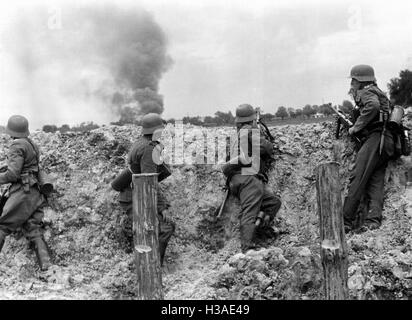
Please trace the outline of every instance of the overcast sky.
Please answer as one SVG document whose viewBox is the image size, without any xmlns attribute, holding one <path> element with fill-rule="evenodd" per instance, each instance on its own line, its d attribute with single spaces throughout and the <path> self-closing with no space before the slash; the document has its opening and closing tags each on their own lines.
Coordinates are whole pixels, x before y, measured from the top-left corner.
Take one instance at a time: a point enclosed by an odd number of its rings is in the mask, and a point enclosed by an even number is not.
<svg viewBox="0 0 412 320">
<path fill-rule="evenodd" d="M 386 84 L 403 69 L 412 69 L 412 1 L 273 1 L 256 0 L 240 1 L 180 1 L 176 0 L 160 1 L 142 1 L 116 1 L 117 5 L 126 8 L 138 4 L 152 14 L 168 38 L 168 53 L 174 62 L 160 80 L 159 91 L 164 97 L 164 118 L 177 118 L 187 115 L 212 115 L 218 110 L 234 110 L 240 103 L 250 103 L 272 113 L 281 105 L 296 108 L 309 104 L 319 104 L 323 102 L 341 103 L 343 99 L 348 99 L 349 73 L 351 67 L 356 64 L 369 64 L 374 67 L 379 86 L 386 92 Z M 22 79 L 24 75 L 7 50 L 0 44 L 0 61 L 2 68 L 0 79 L 0 124 L 4 124 L 10 115 L 20 113 L 29 117 L 35 128 L 48 123 L 73 124 L 91 120 L 101 123 L 118 120 L 108 107 L 74 100 L 68 102 L 56 101 L 52 108 L 54 95 L 48 96 L 48 90 L 43 94 L 44 108 L 33 107 L 24 92 L 31 83 Z M 6 31 L 7 22 L 12 18 L 18 4 L 23 8 L 28 6 L 24 0 L 1 5 L 1 28 Z M 47 73 L 49 88 L 62 81 L 59 72 Z M 37 1 L 51 10 L 65 1 L 59 2 Z M 42 93 L 42 87 L 37 87 L 38 92 Z M 17 38 L 15 43 L 23 44 Z M 63 19 L 62 28 L 66 25 Z"/>
</svg>

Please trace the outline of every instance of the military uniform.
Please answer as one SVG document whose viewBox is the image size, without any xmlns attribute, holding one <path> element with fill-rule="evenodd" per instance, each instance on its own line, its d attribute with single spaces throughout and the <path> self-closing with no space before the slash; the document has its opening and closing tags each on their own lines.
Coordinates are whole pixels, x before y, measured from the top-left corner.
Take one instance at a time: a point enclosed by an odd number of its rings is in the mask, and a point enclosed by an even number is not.
<svg viewBox="0 0 412 320">
<path fill-rule="evenodd" d="M 13 140 L 9 149 L 8 155 L 6 172 L 0 174 L 0 184 L 11 184 L 8 191 L 9 195 L 2 209 L 2 214 L 0 218 L 0 251 L 2 249 L 6 236 L 21 227 L 23 231 L 33 247 L 41 270 L 45 271 L 51 266 L 51 262 L 47 246 L 43 238 L 41 226 L 43 217 L 43 206 L 46 200 L 40 191 L 40 182 L 39 150 L 37 146 L 28 138 L 30 133 L 28 120 L 24 117 L 19 115 L 14 115 L 9 118 L 6 129 L 6 133 L 10 135 Z"/>
<path fill-rule="evenodd" d="M 366 217 L 364 222 L 366 226 L 375 227 L 380 226 L 382 218 L 384 183 L 385 171 L 389 160 L 394 154 L 394 142 L 393 137 L 390 131 L 386 129 L 382 154 L 379 154 L 380 143 L 383 126 L 379 119 L 381 110 L 388 113 L 390 109 L 389 101 L 385 94 L 374 84 L 371 84 L 358 91 L 355 98 L 356 102 L 359 107 L 360 114 L 357 118 L 351 130 L 354 135 L 361 138 L 363 142 L 357 154 L 354 167 L 351 173 L 349 186 L 343 209 L 345 226 L 351 229 L 353 224 L 362 198 L 366 201 L 367 209 Z"/>
<path fill-rule="evenodd" d="M 43 215 L 43 206 L 45 203 L 45 198 L 40 192 L 37 178 L 38 170 L 38 160 L 37 156 L 39 152 L 37 146 L 27 138 L 14 139 L 8 153 L 8 168 L 6 172 L 0 174 L 0 184 L 6 184 L 11 183 L 8 199 L 5 204 L 0 219 L 0 232 L 7 236 L 21 227 L 27 239 L 32 241 L 42 237 L 41 226 Z"/>
<path fill-rule="evenodd" d="M 258 215 L 261 210 L 270 218 L 271 223 L 282 205 L 280 200 L 267 186 L 268 179 L 267 172 L 269 168 L 269 164 L 274 152 L 273 145 L 263 137 L 257 129 L 248 124 L 243 124 L 235 137 L 232 137 L 232 141 L 230 155 L 235 157 L 243 152 L 243 154 L 248 154 L 259 166 L 257 172 L 253 173 L 253 171 L 243 171 L 252 165 L 244 165 L 241 163 L 224 165 L 223 172 L 226 177 L 230 192 L 240 200 L 241 209 L 240 218 L 240 229 L 241 247 L 243 252 L 255 248 L 254 238 L 258 229 L 255 224 Z M 247 135 L 247 150 L 242 150 L 242 135 Z M 258 144 L 257 152 L 251 152 Z M 252 134 L 253 130 L 257 130 L 257 134 Z M 257 136 L 259 140 L 252 140 Z M 227 161 L 230 160 L 228 156 Z"/>
<path fill-rule="evenodd" d="M 162 173 L 162 166 L 166 166 L 165 164 L 157 165 L 153 160 L 154 149 L 159 143 L 155 141 L 152 141 L 150 136 L 142 136 L 135 142 L 127 156 L 127 162 L 131 171 L 135 174 L 146 173 Z M 159 224 L 159 248 L 162 265 L 168 242 L 175 230 L 175 223 L 169 219 L 163 219 L 162 212 L 168 209 L 170 205 L 162 193 L 159 187 L 157 195 L 157 209 Z M 121 206 L 130 219 L 132 219 L 132 191 L 129 186 L 120 193 L 119 200 Z M 159 178 L 159 182 L 164 178 L 160 174 Z"/>
</svg>

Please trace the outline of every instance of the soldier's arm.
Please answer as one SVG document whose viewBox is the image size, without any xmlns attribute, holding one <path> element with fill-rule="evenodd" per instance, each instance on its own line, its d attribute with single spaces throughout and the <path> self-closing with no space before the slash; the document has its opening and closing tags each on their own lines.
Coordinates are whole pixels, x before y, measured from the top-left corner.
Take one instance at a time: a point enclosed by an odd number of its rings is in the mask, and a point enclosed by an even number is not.
<svg viewBox="0 0 412 320">
<path fill-rule="evenodd" d="M 16 143 L 12 143 L 9 150 L 8 155 L 7 165 L 7 169 L 4 173 L 0 173 L 0 184 L 12 183 L 16 182 L 20 179 L 20 175 L 24 164 L 24 148 Z"/>
<path fill-rule="evenodd" d="M 370 93 L 364 93 L 361 98 L 364 106 L 361 110 L 360 115 L 356 121 L 354 125 L 352 130 L 353 134 L 359 133 L 362 130 L 369 124 L 378 116 L 380 109 L 380 105 L 378 97 L 374 94 Z"/>
<path fill-rule="evenodd" d="M 260 153 L 261 157 L 267 157 L 269 158 L 273 157 L 274 153 L 274 148 L 273 144 L 262 136 L 261 135 L 260 142 Z"/>
</svg>

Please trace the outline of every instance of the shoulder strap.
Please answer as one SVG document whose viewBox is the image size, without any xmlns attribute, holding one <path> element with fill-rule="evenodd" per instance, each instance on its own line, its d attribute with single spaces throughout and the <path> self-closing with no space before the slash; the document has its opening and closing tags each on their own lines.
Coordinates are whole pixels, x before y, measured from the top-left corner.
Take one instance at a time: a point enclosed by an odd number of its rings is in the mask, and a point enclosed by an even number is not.
<svg viewBox="0 0 412 320">
<path fill-rule="evenodd" d="M 39 152 L 38 154 L 37 150 L 34 145 L 30 138 L 26 137 L 28 138 L 25 138 L 29 143 L 33 149 L 36 156 L 38 171 L 39 173 L 40 171 L 40 161 Z"/>
</svg>

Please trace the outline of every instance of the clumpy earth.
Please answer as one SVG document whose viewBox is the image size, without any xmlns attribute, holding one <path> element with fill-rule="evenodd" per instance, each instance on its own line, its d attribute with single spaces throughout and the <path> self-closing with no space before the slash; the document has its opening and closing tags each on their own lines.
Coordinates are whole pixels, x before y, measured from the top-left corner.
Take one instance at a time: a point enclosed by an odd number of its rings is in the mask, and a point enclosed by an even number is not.
<svg viewBox="0 0 412 320">
<path fill-rule="evenodd" d="M 176 164 L 172 166 L 173 175 L 160 184 L 172 205 L 172 217 L 178 227 L 169 245 L 163 270 L 163 283 L 165 299 L 323 299 L 323 275 L 321 266 L 315 180 L 315 168 L 323 161 L 339 160 L 343 196 L 354 154 L 352 142 L 343 136 L 338 148 L 335 143 L 333 122 L 324 123 L 273 127 L 271 131 L 275 138 L 276 162 L 270 174 L 270 185 L 282 198 L 282 207 L 276 219 L 276 237 L 266 240 L 264 249 L 245 255 L 240 252 L 237 226 L 239 207 L 233 198 L 231 208 L 217 221 L 216 210 L 223 199 L 225 182 L 217 164 Z M 110 182 L 124 167 L 125 156 L 134 139 L 140 134 L 140 127 L 107 126 L 87 133 L 53 134 L 36 131 L 31 138 L 42 147 L 41 164 L 55 179 L 56 192 L 48 199 L 44 220 L 45 238 L 50 247 L 54 265 L 48 272 L 39 272 L 34 253 L 20 231 L 9 236 L 0 255 L 0 299 L 134 299 L 136 282 L 134 258 L 130 245 L 126 220 L 117 203 L 118 194 L 110 188 Z M 407 186 L 406 171 L 412 167 L 410 157 L 390 162 L 386 177 L 384 219 L 381 229 L 350 235 L 347 239 L 349 254 L 349 287 L 351 299 L 408 299 L 412 297 L 412 188 Z M 203 133 L 223 134 L 230 128 L 196 128 Z M 0 135 L 0 161 L 5 159 L 6 135 Z M 169 126 L 166 131 L 172 136 L 182 134 Z"/>
</svg>

